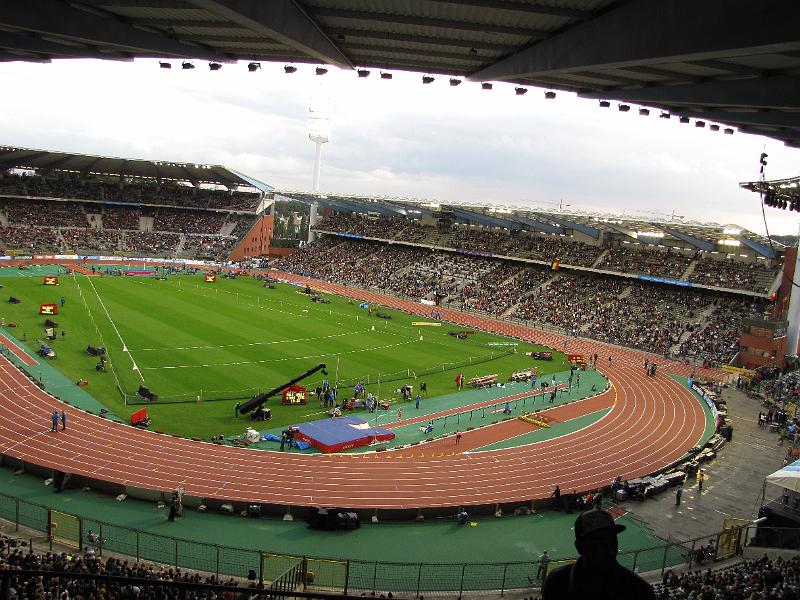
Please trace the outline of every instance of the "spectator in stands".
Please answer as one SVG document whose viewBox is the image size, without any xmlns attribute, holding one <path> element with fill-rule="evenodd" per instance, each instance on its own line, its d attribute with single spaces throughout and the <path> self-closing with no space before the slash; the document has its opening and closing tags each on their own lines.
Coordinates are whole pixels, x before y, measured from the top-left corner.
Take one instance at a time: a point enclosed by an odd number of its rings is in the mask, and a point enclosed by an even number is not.
<svg viewBox="0 0 800 600">
<path fill-rule="evenodd" d="M 638 600 L 656 599 L 651 586 L 637 575 L 617 562 L 618 545 L 617 534 L 625 530 L 624 526 L 615 524 L 611 515 L 603 510 L 589 510 L 580 514 L 575 523 L 575 546 L 580 556 L 575 563 L 558 568 L 547 575 L 542 592 L 542 600 L 583 599 L 601 600 L 607 598 L 617 600 L 631 599 Z"/>
</svg>

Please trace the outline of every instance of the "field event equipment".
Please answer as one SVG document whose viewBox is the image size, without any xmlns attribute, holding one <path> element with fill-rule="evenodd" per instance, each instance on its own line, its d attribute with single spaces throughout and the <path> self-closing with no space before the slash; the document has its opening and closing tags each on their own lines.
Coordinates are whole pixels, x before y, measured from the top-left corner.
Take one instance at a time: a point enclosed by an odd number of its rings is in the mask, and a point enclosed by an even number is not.
<svg viewBox="0 0 800 600">
<path fill-rule="evenodd" d="M 144 386 L 140 386 L 138 390 L 138 395 L 147 400 L 154 402 L 158 401 L 158 395 L 153 393 L 149 388 Z"/>
<path fill-rule="evenodd" d="M 297 430 L 294 435 L 295 439 L 305 442 L 325 453 L 341 452 L 350 449 L 369 445 L 374 442 L 385 442 L 395 438 L 395 433 L 380 427 L 374 427 L 359 417 L 348 416 L 346 417 L 328 418 L 315 421 L 301 423 L 293 426 Z"/>
<path fill-rule="evenodd" d="M 312 375 L 318 371 L 322 371 L 323 375 L 327 375 L 326 367 L 326 363 L 321 363 L 291 380 L 265 393 L 256 396 L 239 406 L 238 410 L 240 414 L 245 414 L 259 408 L 271 397 L 281 392 L 285 389 Z"/>
<path fill-rule="evenodd" d="M 107 353 L 105 347 L 96 347 L 88 344 L 86 351 L 88 355 L 93 356 L 99 356 L 97 357 L 103 356 Z"/>
</svg>

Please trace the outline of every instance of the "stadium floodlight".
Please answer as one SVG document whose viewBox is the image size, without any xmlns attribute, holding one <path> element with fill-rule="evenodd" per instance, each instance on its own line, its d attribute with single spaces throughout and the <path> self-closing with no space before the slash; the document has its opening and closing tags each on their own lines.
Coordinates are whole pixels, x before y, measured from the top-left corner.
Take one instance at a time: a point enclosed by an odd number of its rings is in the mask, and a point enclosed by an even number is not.
<svg viewBox="0 0 800 600">
<path fill-rule="evenodd" d="M 545 91 L 544 95 L 545 99 L 555 99 L 556 97 L 556 92 L 554 91 Z"/>
<path fill-rule="evenodd" d="M 710 130 L 716 132 L 720 130 L 720 125 L 716 124 L 711 124 L 709 127 Z"/>
<path fill-rule="evenodd" d="M 210 62 L 209 65 L 209 69 L 212 71 L 216 71 L 221 69 L 222 68 L 222 64 L 217 62 Z"/>
<path fill-rule="evenodd" d="M 369 76 L 370 75 L 370 71 L 366 69 L 360 69 L 358 70 L 357 71 L 357 76 L 360 78 L 365 78 Z"/>
<path fill-rule="evenodd" d="M 679 122 L 685 124 L 690 122 L 690 118 L 685 116 L 683 116 L 679 118 Z"/>
<path fill-rule="evenodd" d="M 286 74 L 291 74 L 296 72 L 297 70 L 296 66 L 290 65 L 284 65 L 284 70 Z"/>
<path fill-rule="evenodd" d="M 381 72 L 380 74 L 380 78 L 386 80 L 391 80 L 393 76 L 392 73 L 386 72 Z"/>
<path fill-rule="evenodd" d="M 515 93 L 517 96 L 521 96 L 526 94 L 528 90 L 526 89 L 528 88 L 520 87 L 516 87 L 515 89 Z"/>
<path fill-rule="evenodd" d="M 422 83 L 424 84 L 428 84 L 432 83 L 435 79 L 435 78 L 429 75 L 426 75 L 422 77 Z"/>
<path fill-rule="evenodd" d="M 450 87 L 455 87 L 461 84 L 462 82 L 463 81 L 457 78 L 450 78 L 449 83 Z"/>
<path fill-rule="evenodd" d="M 705 126 L 705 122 L 701 120 L 697 120 L 695 123 L 695 127 L 700 128 L 704 128 Z"/>
<path fill-rule="evenodd" d="M 725 128 L 724 130 L 724 134 L 727 135 L 733 135 L 734 133 L 734 129 L 732 128 Z"/>
<path fill-rule="evenodd" d="M 194 69 L 195 67 L 195 65 L 190 62 L 186 61 L 182 63 L 182 69 L 187 70 Z"/>
<path fill-rule="evenodd" d="M 638 110 L 640 116 L 649 116 L 650 112 L 649 109 L 645 108 L 640 108 L 639 111 Z"/>
<path fill-rule="evenodd" d="M 327 68 L 323 67 L 316 67 L 315 71 L 317 76 L 321 76 L 327 74 L 328 70 Z"/>
<path fill-rule="evenodd" d="M 314 142 L 316 146 L 313 191 L 319 191 L 319 187 L 321 166 L 321 153 L 322 145 L 329 142 L 330 138 L 330 103 L 328 97 L 313 98 L 309 106 L 308 119 L 308 136 L 310 141 Z"/>
<path fill-rule="evenodd" d="M 602 100 L 599 102 L 599 106 L 603 108 L 607 108 L 611 105 L 609 101 Z"/>
<path fill-rule="evenodd" d="M 160 68 L 165 69 L 171 69 L 172 66 L 171 63 L 161 61 L 163 62 L 159 62 L 159 64 Z"/>
<path fill-rule="evenodd" d="M 666 119 L 670 119 L 670 113 L 668 112 L 661 112 L 661 115 L 660 113 L 659 118 Z"/>
<path fill-rule="evenodd" d="M 619 104 L 618 106 L 618 110 L 621 112 L 627 112 L 631 109 L 630 105 L 624 104 Z"/>
<path fill-rule="evenodd" d="M 261 68 L 261 64 L 257 62 L 252 62 L 247 65 L 247 67 L 249 72 L 254 72 L 260 69 Z"/>
<path fill-rule="evenodd" d="M 493 84 L 488 82 L 483 82 L 481 85 L 481 86 L 483 90 L 492 90 L 493 88 Z"/>
</svg>

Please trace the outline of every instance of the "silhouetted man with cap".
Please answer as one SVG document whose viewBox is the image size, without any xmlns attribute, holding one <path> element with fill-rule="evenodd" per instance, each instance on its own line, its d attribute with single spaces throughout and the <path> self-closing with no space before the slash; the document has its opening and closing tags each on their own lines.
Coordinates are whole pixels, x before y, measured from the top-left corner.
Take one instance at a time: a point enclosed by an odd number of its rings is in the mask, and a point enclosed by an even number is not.
<svg viewBox="0 0 800 600">
<path fill-rule="evenodd" d="M 609 513 L 603 510 L 590 510 L 580 514 L 575 523 L 575 546 L 580 556 L 575 563 L 554 570 L 547 575 L 542 591 L 542 600 L 580 600 L 584 599 L 599 600 L 607 599 L 623 600 L 628 599 L 655 600 L 655 594 L 651 586 L 640 577 L 617 562 L 618 545 L 617 534 L 626 528 L 621 525 L 617 525 Z"/>
</svg>

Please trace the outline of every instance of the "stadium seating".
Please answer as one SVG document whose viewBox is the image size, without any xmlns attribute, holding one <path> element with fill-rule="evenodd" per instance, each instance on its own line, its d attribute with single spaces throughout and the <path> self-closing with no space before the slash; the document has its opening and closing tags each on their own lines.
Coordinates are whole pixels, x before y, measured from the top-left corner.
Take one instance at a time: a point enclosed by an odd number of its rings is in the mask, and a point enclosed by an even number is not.
<svg viewBox="0 0 800 600">
<path fill-rule="evenodd" d="M 660 600 L 693 598 L 702 599 L 709 598 L 742 599 L 761 598 L 794 599 L 800 597 L 800 580 L 797 575 L 800 570 L 800 555 L 789 559 L 777 558 L 771 559 L 766 556 L 758 560 L 746 562 L 720 570 L 700 570 L 678 574 L 670 570 L 664 573 L 663 584 L 655 586 L 656 596 Z"/>
<path fill-rule="evenodd" d="M 763 314 L 768 305 L 766 299 L 740 298 L 700 289 L 683 288 L 588 272 L 554 271 L 545 266 L 523 266 L 495 259 L 358 240 L 343 240 L 329 236 L 272 265 L 278 269 L 364 288 L 371 288 L 414 299 L 438 297 L 444 305 L 518 319 L 539 326 L 554 326 L 570 334 L 590 337 L 611 343 L 718 364 L 728 362 L 737 351 L 739 331 L 743 317 Z"/>
<path fill-rule="evenodd" d="M 591 267 L 612 272 L 688 280 L 699 284 L 764 292 L 770 288 L 777 274 L 778 267 L 714 258 L 699 252 L 686 252 L 669 248 L 623 245 L 609 249 L 559 236 L 540 235 L 524 231 L 512 235 L 509 231 L 458 226 L 451 230 L 443 231 L 432 225 L 426 225 L 412 219 L 401 217 L 363 217 L 335 213 L 320 220 L 315 228 L 320 231 L 358 234 L 379 239 L 394 240 L 439 247 L 490 253 L 495 256 L 503 256 L 585 267 Z"/>
</svg>

